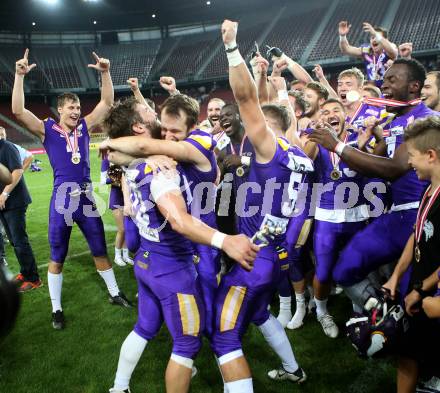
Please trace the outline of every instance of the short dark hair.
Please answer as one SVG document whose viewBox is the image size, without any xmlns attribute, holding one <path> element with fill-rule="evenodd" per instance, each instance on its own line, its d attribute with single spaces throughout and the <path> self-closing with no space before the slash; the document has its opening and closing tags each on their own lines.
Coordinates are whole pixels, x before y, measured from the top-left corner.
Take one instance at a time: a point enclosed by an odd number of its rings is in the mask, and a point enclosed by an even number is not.
<svg viewBox="0 0 440 393">
<path fill-rule="evenodd" d="M 107 116 L 102 125 L 104 131 L 108 136 L 111 139 L 117 138 L 125 136 L 130 136 L 134 135 L 132 128 L 134 124 L 143 122 L 143 120 L 135 108 L 140 103 L 133 97 L 129 97 L 124 99 L 116 101 L 111 108 Z"/>
<path fill-rule="evenodd" d="M 289 113 L 286 108 L 280 105 L 272 104 L 262 105 L 262 110 L 264 114 L 273 117 L 278 123 L 280 127 L 283 132 L 286 132 L 290 126 L 291 122 L 291 119 Z"/>
<path fill-rule="evenodd" d="M 161 106 L 161 110 L 173 116 L 180 116 L 180 111 L 184 112 L 186 116 L 186 125 L 188 129 L 193 128 L 198 122 L 199 115 L 200 111 L 200 106 L 196 100 L 186 95 L 182 94 L 176 94 L 167 98 Z"/>
<path fill-rule="evenodd" d="M 425 152 L 430 149 L 435 150 L 440 155 L 440 116 L 429 116 L 429 117 L 422 119 L 417 120 L 406 128 L 404 134 L 404 138 L 405 142 L 411 141 L 416 149 L 424 153 Z"/>
<path fill-rule="evenodd" d="M 380 89 L 376 86 L 371 85 L 367 84 L 369 85 L 364 85 L 363 90 L 365 90 L 371 93 L 375 98 L 379 98 L 381 97 L 381 93 Z"/>
<path fill-rule="evenodd" d="M 406 65 L 408 69 L 408 81 L 416 81 L 420 82 L 419 94 L 423 86 L 426 76 L 426 70 L 424 66 L 417 60 L 413 58 L 409 59 L 400 58 L 394 61 L 393 65 L 402 64 Z"/>
<path fill-rule="evenodd" d="M 338 104 L 343 110 L 345 113 L 345 109 L 344 106 L 340 100 L 335 98 L 331 98 L 333 97 L 329 98 L 321 105 L 321 108 L 325 105 L 333 103 Z"/>
<path fill-rule="evenodd" d="M 439 91 L 440 93 L 440 71 L 431 71 L 427 73 L 426 76 L 430 75 L 434 75 L 436 79 L 436 84 L 437 88 Z"/>
<path fill-rule="evenodd" d="M 319 98 L 321 98 L 325 100 L 327 100 L 329 93 L 325 86 L 324 87 L 321 83 L 313 81 L 306 84 L 305 88 L 311 89 L 312 90 L 316 92 Z"/>
<path fill-rule="evenodd" d="M 80 102 L 78 95 L 68 92 L 64 92 L 66 93 L 63 93 L 57 97 L 57 107 L 63 107 L 64 105 L 67 101 Z"/>
<path fill-rule="evenodd" d="M 234 111 L 239 114 L 240 112 L 239 113 L 239 108 L 237 104 L 233 102 L 227 102 L 222 108 L 222 110 L 229 108 L 233 108 Z"/>
<path fill-rule="evenodd" d="M 383 27 L 379 26 L 373 26 L 374 30 L 377 32 L 383 33 L 382 34 L 383 38 L 388 38 L 388 30 Z"/>
<path fill-rule="evenodd" d="M 296 110 L 296 107 L 297 105 L 303 114 L 306 110 L 306 103 L 303 96 L 302 92 L 295 90 L 290 90 L 289 92 L 288 90 L 288 95 L 294 97 L 295 99 L 295 108 L 292 109 Z"/>
</svg>

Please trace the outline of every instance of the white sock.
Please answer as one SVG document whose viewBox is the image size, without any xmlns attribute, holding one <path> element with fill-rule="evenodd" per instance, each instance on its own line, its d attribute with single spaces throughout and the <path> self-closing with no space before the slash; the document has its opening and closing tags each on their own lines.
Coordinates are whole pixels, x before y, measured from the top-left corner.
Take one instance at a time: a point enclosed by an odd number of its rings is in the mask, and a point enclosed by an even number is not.
<svg viewBox="0 0 440 393">
<path fill-rule="evenodd" d="M 130 258 L 129 252 L 128 248 L 122 248 L 122 256 L 124 259 L 129 258 Z"/>
<path fill-rule="evenodd" d="M 295 293 L 296 302 L 298 303 L 299 302 L 305 302 L 306 298 L 305 300 L 305 292 L 301 293 Z"/>
<path fill-rule="evenodd" d="M 287 297 L 279 296 L 280 302 L 280 312 L 283 311 L 291 311 L 291 296 Z"/>
<path fill-rule="evenodd" d="M 119 294 L 119 290 L 114 273 L 113 269 L 111 268 L 109 269 L 104 271 L 100 271 L 98 270 L 99 275 L 102 277 L 106 284 L 108 290 L 111 296 L 116 296 Z"/>
<path fill-rule="evenodd" d="M 121 259 L 122 257 L 122 253 L 123 249 L 117 248 L 115 246 L 115 259 Z"/>
<path fill-rule="evenodd" d="M 56 312 L 58 310 L 62 311 L 61 301 L 61 297 L 63 277 L 63 273 L 55 274 L 48 272 L 48 283 L 49 291 L 52 307 L 52 312 Z"/>
<path fill-rule="evenodd" d="M 271 314 L 267 321 L 262 324 L 258 328 L 261 332 L 269 345 L 279 357 L 281 359 L 283 367 L 286 371 L 291 373 L 297 370 L 299 366 L 296 360 L 291 346 L 285 331 L 277 319 Z"/>
<path fill-rule="evenodd" d="M 238 380 L 236 381 L 224 383 L 226 388 L 229 393 L 253 393 L 253 391 L 252 378 L 247 378 L 245 379 Z"/>
<path fill-rule="evenodd" d="M 310 299 L 314 298 L 314 290 L 312 285 L 308 285 L 307 287 L 310 297 Z"/>
<path fill-rule="evenodd" d="M 129 388 L 130 378 L 147 344 L 147 340 L 139 336 L 136 332 L 132 331 L 126 338 L 121 347 L 117 371 L 114 383 L 114 388 L 122 391 Z"/>
<path fill-rule="evenodd" d="M 316 297 L 314 298 L 317 309 L 316 308 L 317 316 L 320 317 L 321 315 L 328 314 L 327 305 L 327 303 L 328 299 L 320 300 L 319 301 Z"/>
</svg>

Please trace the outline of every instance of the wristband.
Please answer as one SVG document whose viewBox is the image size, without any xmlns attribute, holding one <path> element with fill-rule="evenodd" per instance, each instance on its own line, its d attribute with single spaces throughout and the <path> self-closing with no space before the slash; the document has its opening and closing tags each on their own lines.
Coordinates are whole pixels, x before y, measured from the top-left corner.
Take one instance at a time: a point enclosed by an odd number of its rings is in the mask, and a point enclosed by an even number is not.
<svg viewBox="0 0 440 393">
<path fill-rule="evenodd" d="M 288 100 L 288 94 L 287 90 L 278 90 L 278 99 L 279 101 Z"/>
<path fill-rule="evenodd" d="M 340 42 L 344 40 L 346 40 L 346 35 L 339 35 L 339 38 Z"/>
<path fill-rule="evenodd" d="M 334 150 L 337 155 L 340 156 L 342 155 L 344 149 L 347 145 L 343 142 L 338 142 L 338 143 L 335 148 L 335 150 Z"/>
<path fill-rule="evenodd" d="M 171 92 L 170 91 L 170 96 L 178 95 L 181 94 L 179 90 L 177 89 L 175 90 Z"/>
<path fill-rule="evenodd" d="M 211 246 L 212 246 L 218 249 L 222 249 L 223 244 L 225 237 L 226 239 L 226 234 L 222 233 L 223 232 L 216 231 L 212 237 L 211 242 Z"/>
<path fill-rule="evenodd" d="M 241 156 L 241 164 L 249 167 L 251 163 L 251 158 L 248 156 Z"/>
</svg>

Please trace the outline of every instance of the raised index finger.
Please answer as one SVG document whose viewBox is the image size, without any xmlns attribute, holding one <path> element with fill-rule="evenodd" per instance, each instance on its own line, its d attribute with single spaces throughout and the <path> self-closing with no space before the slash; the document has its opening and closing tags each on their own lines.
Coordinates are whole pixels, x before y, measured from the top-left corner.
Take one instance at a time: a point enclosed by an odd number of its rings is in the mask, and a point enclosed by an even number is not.
<svg viewBox="0 0 440 393">
<path fill-rule="evenodd" d="M 96 61 L 99 61 L 100 57 L 94 52 L 92 52 L 92 54 Z"/>
<path fill-rule="evenodd" d="M 29 50 L 27 47 L 24 54 L 24 59 L 28 60 Z"/>
</svg>

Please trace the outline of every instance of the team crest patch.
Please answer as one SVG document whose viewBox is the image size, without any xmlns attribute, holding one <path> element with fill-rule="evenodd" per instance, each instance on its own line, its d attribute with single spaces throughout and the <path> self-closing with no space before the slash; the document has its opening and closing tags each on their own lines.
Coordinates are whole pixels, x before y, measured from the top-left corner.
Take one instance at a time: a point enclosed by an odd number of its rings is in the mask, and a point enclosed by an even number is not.
<svg viewBox="0 0 440 393">
<path fill-rule="evenodd" d="M 425 240 L 426 242 L 433 236 L 434 232 L 434 226 L 431 222 L 427 220 L 424 225 Z"/>
</svg>

